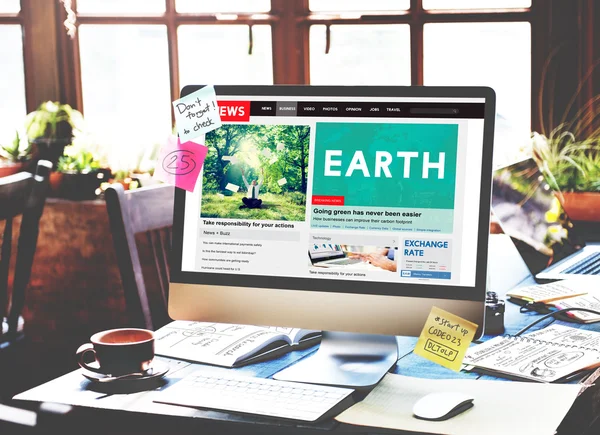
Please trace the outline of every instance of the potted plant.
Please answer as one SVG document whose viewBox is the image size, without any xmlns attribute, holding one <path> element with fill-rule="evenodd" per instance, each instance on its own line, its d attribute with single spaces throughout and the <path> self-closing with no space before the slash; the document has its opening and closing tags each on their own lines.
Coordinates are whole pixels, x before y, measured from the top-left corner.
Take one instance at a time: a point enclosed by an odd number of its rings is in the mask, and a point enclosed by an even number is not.
<svg viewBox="0 0 600 435">
<path fill-rule="evenodd" d="M 573 221 L 600 221 L 600 129 L 593 131 L 583 139 L 578 139 L 576 135 L 567 129 L 569 125 L 565 124 L 551 132 L 548 137 L 535 133 L 533 135 L 533 156 L 550 187 L 554 190 L 555 194 L 563 208 Z"/>
<path fill-rule="evenodd" d="M 73 135 L 74 131 L 80 130 L 83 119 L 82 114 L 67 104 L 62 104 L 58 102 L 48 101 L 41 104 L 37 110 L 28 114 L 25 121 L 25 127 L 27 136 L 30 142 L 36 146 L 37 152 L 39 158 L 49 160 L 55 165 L 62 154 L 66 146 L 72 143 Z"/>
<path fill-rule="evenodd" d="M 14 139 L 11 144 L 4 145 L 0 145 L 0 177 L 8 176 L 23 170 L 27 161 L 31 156 L 31 146 L 27 140 L 23 140 L 17 131 Z"/>
<path fill-rule="evenodd" d="M 94 199 L 102 181 L 106 179 L 108 174 L 101 168 L 100 161 L 95 157 L 93 153 L 81 147 L 75 145 L 71 145 L 64 148 L 64 155 L 58 159 L 57 168 L 56 172 L 51 173 L 50 180 L 51 189 L 56 196 L 74 200 Z"/>
</svg>

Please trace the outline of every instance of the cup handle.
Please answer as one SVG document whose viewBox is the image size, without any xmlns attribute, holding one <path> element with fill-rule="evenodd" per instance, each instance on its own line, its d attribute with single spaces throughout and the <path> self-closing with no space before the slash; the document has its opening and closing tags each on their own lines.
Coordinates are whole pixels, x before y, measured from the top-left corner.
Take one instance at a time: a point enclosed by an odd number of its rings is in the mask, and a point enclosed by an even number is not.
<svg viewBox="0 0 600 435">
<path fill-rule="evenodd" d="M 95 351 L 92 343 L 87 343 L 80 346 L 77 351 L 76 354 L 78 358 L 78 364 L 83 368 L 97 373 L 101 373 L 99 368 L 92 367 L 88 365 L 85 361 L 85 356 L 88 352 L 92 352 L 95 358 Z"/>
</svg>

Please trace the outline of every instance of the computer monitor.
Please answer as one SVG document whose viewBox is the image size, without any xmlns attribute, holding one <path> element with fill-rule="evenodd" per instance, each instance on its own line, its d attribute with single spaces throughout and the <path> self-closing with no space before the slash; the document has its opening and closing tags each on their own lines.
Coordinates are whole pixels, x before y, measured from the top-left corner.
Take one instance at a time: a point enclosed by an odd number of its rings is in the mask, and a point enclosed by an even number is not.
<svg viewBox="0 0 600 435">
<path fill-rule="evenodd" d="M 478 324 L 480 336 L 484 322 L 492 167 L 492 146 L 496 96 L 490 88 L 291 86 L 215 86 L 223 126 L 196 140 L 209 148 L 203 169 L 193 193 L 176 189 L 170 282 L 169 313 L 175 319 L 295 327 L 324 330 L 320 351 L 278 374 L 275 378 L 327 384 L 355 386 L 374 385 L 397 361 L 396 335 L 418 336 L 433 305 Z M 321 249 L 323 254 L 353 261 L 333 267 L 321 267 L 313 261 Z M 182 88 L 181 97 L 190 94 L 203 86 L 193 85 Z"/>
</svg>

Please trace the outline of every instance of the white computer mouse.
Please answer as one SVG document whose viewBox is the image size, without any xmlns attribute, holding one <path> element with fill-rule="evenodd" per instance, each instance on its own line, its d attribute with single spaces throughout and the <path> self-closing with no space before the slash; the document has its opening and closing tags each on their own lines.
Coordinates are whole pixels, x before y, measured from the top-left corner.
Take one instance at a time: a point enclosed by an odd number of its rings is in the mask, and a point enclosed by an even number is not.
<svg viewBox="0 0 600 435">
<path fill-rule="evenodd" d="M 413 413 L 416 418 L 437 421 L 445 420 L 455 416 L 465 411 L 473 406 L 474 397 L 464 393 L 456 392 L 437 392 L 428 394 L 417 401 L 413 408 Z"/>
</svg>

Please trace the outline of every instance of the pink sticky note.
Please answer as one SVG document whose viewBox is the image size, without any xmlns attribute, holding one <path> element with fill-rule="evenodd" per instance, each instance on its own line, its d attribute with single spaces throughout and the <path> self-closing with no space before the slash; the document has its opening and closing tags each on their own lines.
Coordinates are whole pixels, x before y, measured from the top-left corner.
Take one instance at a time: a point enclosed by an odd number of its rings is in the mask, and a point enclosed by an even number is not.
<svg viewBox="0 0 600 435">
<path fill-rule="evenodd" d="M 177 187 L 193 192 L 207 153 L 208 147 L 190 141 L 182 143 L 178 138 L 171 136 L 165 145 L 161 148 L 154 174 L 154 177 L 166 183 L 173 184 Z"/>
</svg>

